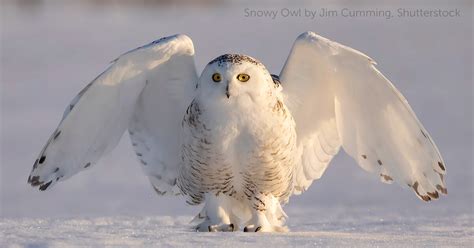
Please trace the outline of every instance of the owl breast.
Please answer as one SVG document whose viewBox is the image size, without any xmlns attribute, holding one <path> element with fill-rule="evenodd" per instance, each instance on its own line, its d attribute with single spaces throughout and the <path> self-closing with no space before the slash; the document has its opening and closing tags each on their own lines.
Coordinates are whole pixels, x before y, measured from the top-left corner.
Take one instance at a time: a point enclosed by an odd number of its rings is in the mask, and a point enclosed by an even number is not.
<svg viewBox="0 0 474 248">
<path fill-rule="evenodd" d="M 184 135 L 182 150 L 182 163 L 179 173 L 178 184 L 188 203 L 193 205 L 202 203 L 205 193 L 211 193 L 217 195 L 224 194 L 240 200 L 246 199 L 251 200 L 258 194 L 271 194 L 282 202 L 286 202 L 293 188 L 293 179 L 294 159 L 296 151 L 296 136 L 294 120 L 286 107 L 281 100 L 277 99 L 268 106 L 250 111 L 243 111 L 234 106 L 224 107 L 217 111 L 207 108 L 195 99 L 188 108 L 182 123 Z"/>
</svg>

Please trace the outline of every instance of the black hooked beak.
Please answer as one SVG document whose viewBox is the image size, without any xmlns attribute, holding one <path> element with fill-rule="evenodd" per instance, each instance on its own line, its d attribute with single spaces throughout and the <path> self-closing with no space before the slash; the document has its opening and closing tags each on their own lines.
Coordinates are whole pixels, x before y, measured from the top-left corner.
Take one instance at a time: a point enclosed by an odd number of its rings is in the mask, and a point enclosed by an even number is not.
<svg viewBox="0 0 474 248">
<path fill-rule="evenodd" d="M 228 99 L 230 98 L 229 87 L 229 86 L 227 83 L 226 90 L 226 95 Z"/>
</svg>

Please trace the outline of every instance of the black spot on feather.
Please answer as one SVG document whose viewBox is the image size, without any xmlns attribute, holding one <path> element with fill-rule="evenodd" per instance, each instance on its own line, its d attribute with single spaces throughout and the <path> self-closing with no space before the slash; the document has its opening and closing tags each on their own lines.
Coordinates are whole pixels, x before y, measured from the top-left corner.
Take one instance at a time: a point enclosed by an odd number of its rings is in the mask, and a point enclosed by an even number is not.
<svg viewBox="0 0 474 248">
<path fill-rule="evenodd" d="M 421 195 L 418 190 L 419 183 L 417 182 L 415 182 L 412 187 L 417 195 L 424 201 L 426 201 L 426 202 L 431 200 L 430 196 L 426 195 Z"/>
<path fill-rule="evenodd" d="M 39 159 L 36 159 L 34 165 L 33 164 L 33 169 L 36 169 L 38 165 Z"/>
<path fill-rule="evenodd" d="M 427 192 L 427 194 L 433 199 L 438 199 L 439 197 L 439 195 L 437 191 L 433 192 L 435 193 Z"/>
<path fill-rule="evenodd" d="M 45 161 L 46 157 L 47 156 L 42 155 L 44 156 L 41 156 L 40 160 L 39 158 L 39 164 L 41 164 Z"/>
<path fill-rule="evenodd" d="M 49 183 L 44 184 L 39 187 L 39 190 L 44 191 L 51 185 L 52 181 L 47 182 Z"/>
<path fill-rule="evenodd" d="M 425 138 L 429 138 L 428 137 L 424 132 L 424 131 L 420 129 L 420 130 L 422 134 Z"/>
<path fill-rule="evenodd" d="M 56 132 L 53 139 L 55 140 L 60 136 L 61 132 L 62 131 L 56 131 Z"/>
<path fill-rule="evenodd" d="M 444 171 L 445 171 L 445 167 L 442 162 L 438 162 L 439 167 Z"/>
<path fill-rule="evenodd" d="M 33 186 L 37 186 L 43 183 L 44 182 L 42 182 L 38 179 L 41 177 L 37 176 L 32 176 L 34 177 L 29 177 L 29 178 L 28 182 Z"/>
<path fill-rule="evenodd" d="M 389 176 L 384 174 L 380 174 L 380 176 L 384 178 L 385 181 L 393 181 L 393 178 Z"/>
<path fill-rule="evenodd" d="M 157 194 L 161 195 L 165 195 L 166 193 L 166 191 L 162 191 L 157 188 L 158 187 L 153 186 L 153 188 Z"/>
<path fill-rule="evenodd" d="M 271 74 L 272 79 L 274 84 L 278 87 L 281 83 L 279 78 L 280 77 L 274 74 Z"/>
<path fill-rule="evenodd" d="M 436 185 L 436 189 L 440 191 L 441 193 L 446 194 L 448 193 L 446 188 L 444 188 L 440 185 L 438 185 L 440 184 Z"/>
</svg>

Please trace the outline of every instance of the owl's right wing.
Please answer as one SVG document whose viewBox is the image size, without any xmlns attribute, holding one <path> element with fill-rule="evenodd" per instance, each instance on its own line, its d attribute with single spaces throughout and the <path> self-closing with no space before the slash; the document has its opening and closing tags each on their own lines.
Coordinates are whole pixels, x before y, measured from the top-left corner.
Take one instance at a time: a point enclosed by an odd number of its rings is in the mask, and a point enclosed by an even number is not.
<svg viewBox="0 0 474 248">
<path fill-rule="evenodd" d="M 58 182 L 66 179 L 91 166 L 117 145 L 125 130 L 129 129 L 134 149 L 153 185 L 161 192 L 170 190 L 175 183 L 176 173 L 180 159 L 178 155 L 179 149 L 180 124 L 187 106 L 191 102 L 197 81 L 197 76 L 194 63 L 194 49 L 191 39 L 183 34 L 163 38 L 128 52 L 113 61 L 109 68 L 102 73 L 80 92 L 67 107 L 62 119 L 39 155 L 27 181 L 33 186 L 45 190 Z"/>
<path fill-rule="evenodd" d="M 404 97 L 375 67 L 375 62 L 360 52 L 310 32 L 298 36 L 280 76 L 283 89 L 286 94 L 288 105 L 295 119 L 299 145 L 300 159 L 295 172 L 295 194 L 304 191 L 314 180 L 319 178 L 341 146 L 362 168 L 378 176 L 385 183 L 395 182 L 413 189 L 420 199 L 427 201 L 438 198 L 440 193 L 447 193 L 444 178 L 446 171 L 443 160 L 435 144 L 426 130 L 419 121 Z"/>
</svg>

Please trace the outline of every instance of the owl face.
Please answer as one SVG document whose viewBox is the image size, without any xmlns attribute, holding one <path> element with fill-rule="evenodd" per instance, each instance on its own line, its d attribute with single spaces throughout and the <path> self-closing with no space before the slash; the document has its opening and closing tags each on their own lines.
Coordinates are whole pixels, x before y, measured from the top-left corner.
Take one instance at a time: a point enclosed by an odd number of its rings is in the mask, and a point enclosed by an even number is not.
<svg viewBox="0 0 474 248">
<path fill-rule="evenodd" d="M 248 56 L 232 54 L 226 54 L 215 59 L 209 63 L 201 74 L 198 84 L 198 90 L 202 95 L 204 99 L 217 100 L 229 103 L 237 102 L 250 104 L 260 102 L 267 98 L 268 95 L 273 93 L 274 84 L 270 75 L 264 66 L 256 60 Z"/>
</svg>

